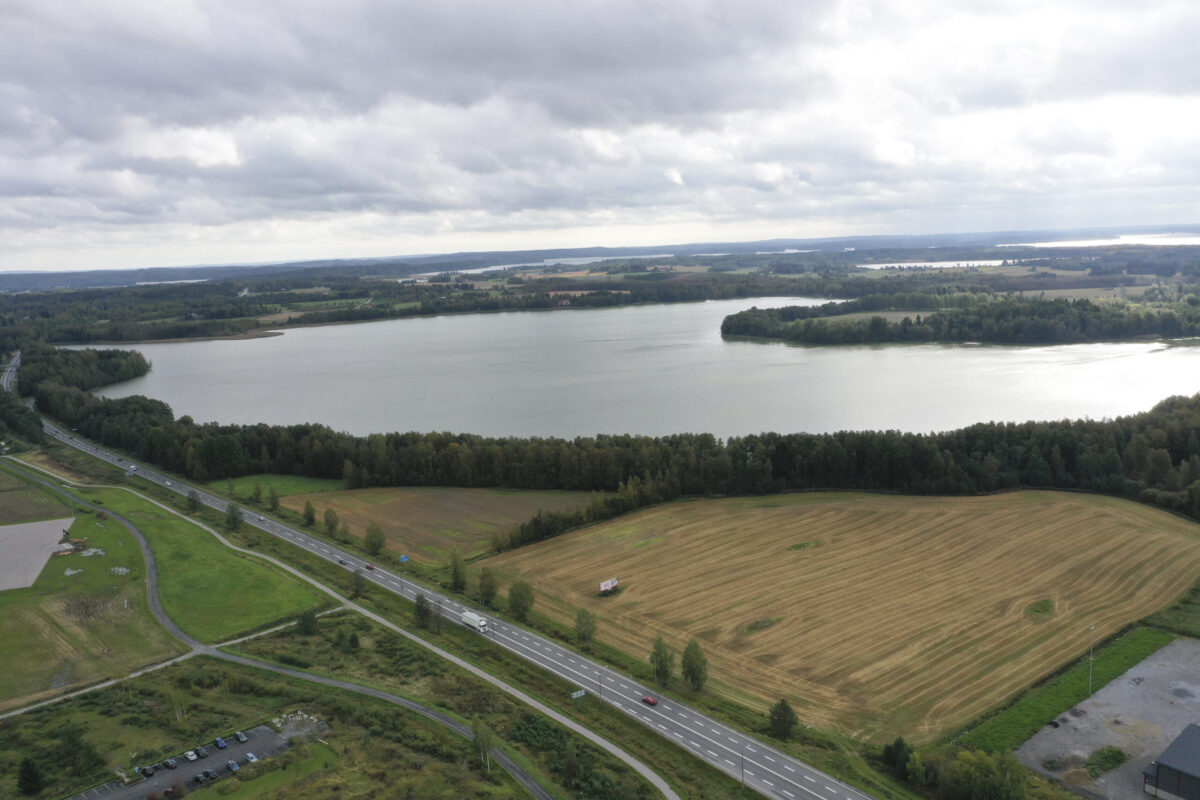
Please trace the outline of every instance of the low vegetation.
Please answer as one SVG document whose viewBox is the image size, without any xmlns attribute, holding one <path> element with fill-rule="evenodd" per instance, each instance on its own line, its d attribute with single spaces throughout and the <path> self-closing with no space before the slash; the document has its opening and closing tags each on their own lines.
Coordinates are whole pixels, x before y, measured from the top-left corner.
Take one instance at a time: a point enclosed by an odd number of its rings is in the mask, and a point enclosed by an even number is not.
<svg viewBox="0 0 1200 800">
<path fill-rule="evenodd" d="M 305 609 L 328 604 L 325 596 L 278 569 L 230 551 L 203 529 L 124 491 L 114 490 L 82 490 L 81 495 L 127 518 L 140 529 L 150 542 L 158 563 L 160 596 L 167 614 L 184 630 L 201 641 L 214 642 L 295 616 Z"/>
</svg>

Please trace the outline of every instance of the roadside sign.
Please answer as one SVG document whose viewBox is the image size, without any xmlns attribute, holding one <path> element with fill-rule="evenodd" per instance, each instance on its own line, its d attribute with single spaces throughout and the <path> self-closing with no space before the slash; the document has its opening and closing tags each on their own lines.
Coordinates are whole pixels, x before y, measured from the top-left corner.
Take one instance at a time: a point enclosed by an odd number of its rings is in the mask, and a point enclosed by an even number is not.
<svg viewBox="0 0 1200 800">
<path fill-rule="evenodd" d="M 406 555 L 401 555 L 400 558 L 401 563 L 406 563 L 409 561 L 409 557 Z"/>
<path fill-rule="evenodd" d="M 587 692 L 583 689 L 581 689 L 572 693 L 571 698 L 574 699 L 579 699 L 585 696 Z"/>
</svg>

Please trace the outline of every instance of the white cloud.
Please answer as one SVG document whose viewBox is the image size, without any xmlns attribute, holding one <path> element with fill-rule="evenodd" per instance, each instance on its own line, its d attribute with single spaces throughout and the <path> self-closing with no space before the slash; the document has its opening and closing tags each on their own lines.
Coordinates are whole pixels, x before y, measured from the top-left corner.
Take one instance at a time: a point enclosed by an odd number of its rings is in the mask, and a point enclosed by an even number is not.
<svg viewBox="0 0 1200 800">
<path fill-rule="evenodd" d="M 856 0 L 727 3 L 697 0 L 484 3 L 465 0 L 426 5 L 312 0 L 280 6 L 219 1 L 70 4 L 64 0 L 21 0 L 0 11 L 0 269 L 44 265 L 112 266 L 525 247 L 743 238 L 1176 221 L 1194 218 L 1200 171 L 1193 136 L 1200 117 L 1200 63 L 1191 54 L 1200 32 L 1200 8 L 1177 0 L 1144 3 L 1135 14 L 1122 2 L 1013 0 L 946 3 Z"/>
</svg>

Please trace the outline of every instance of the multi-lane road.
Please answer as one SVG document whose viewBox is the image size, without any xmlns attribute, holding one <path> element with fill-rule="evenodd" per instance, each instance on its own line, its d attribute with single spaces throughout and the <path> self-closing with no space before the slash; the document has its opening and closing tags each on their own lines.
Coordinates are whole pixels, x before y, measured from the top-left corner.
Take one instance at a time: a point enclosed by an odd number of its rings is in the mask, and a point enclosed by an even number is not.
<svg viewBox="0 0 1200 800">
<path fill-rule="evenodd" d="M 642 699 L 657 693 L 632 679 L 522 628 L 507 623 L 381 567 L 371 566 L 361 557 L 245 508 L 241 509 L 244 522 L 352 571 L 361 570 L 368 582 L 412 600 L 422 593 L 447 617 L 455 622 L 466 609 L 488 616 L 489 637 L 498 645 L 574 684 L 621 710 L 628 716 L 766 796 L 791 800 L 873 800 L 870 796 L 798 760 L 669 698 L 658 697 L 657 706 L 646 705 Z M 229 501 L 156 471 L 134 463 L 44 421 L 46 434 L 92 456 L 121 467 L 146 480 L 184 495 L 194 491 L 202 504 L 224 512 Z"/>
</svg>

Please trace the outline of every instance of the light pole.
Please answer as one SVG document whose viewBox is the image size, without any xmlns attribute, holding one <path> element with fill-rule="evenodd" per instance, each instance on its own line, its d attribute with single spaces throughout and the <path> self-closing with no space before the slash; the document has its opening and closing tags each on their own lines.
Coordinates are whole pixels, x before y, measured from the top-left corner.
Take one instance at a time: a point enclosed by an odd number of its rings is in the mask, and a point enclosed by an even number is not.
<svg viewBox="0 0 1200 800">
<path fill-rule="evenodd" d="M 1092 688 L 1094 651 L 1093 650 L 1095 625 L 1092 625 L 1090 629 L 1089 652 L 1089 697 L 1092 693 Z"/>
</svg>

